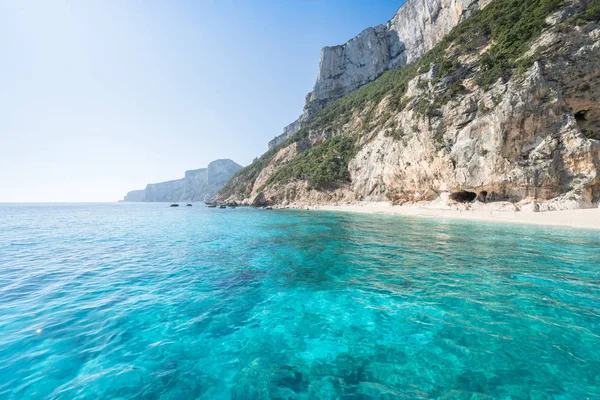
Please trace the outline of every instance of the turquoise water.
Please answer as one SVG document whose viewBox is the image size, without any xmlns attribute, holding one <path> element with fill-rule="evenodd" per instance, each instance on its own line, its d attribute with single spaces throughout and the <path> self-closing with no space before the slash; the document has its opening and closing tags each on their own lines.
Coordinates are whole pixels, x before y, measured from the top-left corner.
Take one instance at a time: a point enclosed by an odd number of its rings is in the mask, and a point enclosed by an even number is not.
<svg viewBox="0 0 600 400">
<path fill-rule="evenodd" d="M 600 231 L 315 212 L 206 209 L 202 206 L 171 208 L 164 204 L 94 204 L 86 205 L 0 205 L 0 399 L 371 399 L 411 398 L 476 399 L 573 399 L 600 398 Z"/>
</svg>

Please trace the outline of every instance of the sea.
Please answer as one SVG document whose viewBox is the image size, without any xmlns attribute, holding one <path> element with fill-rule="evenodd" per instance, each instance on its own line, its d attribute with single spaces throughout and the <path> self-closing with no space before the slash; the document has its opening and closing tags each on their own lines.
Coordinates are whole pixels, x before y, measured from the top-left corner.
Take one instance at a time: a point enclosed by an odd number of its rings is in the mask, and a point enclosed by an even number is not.
<svg viewBox="0 0 600 400">
<path fill-rule="evenodd" d="M 600 230 L 314 211 L 205 208 L 202 203 L 174 208 L 164 203 L 116 203 L 108 204 L 0 204 L 0 399 L 564 399 L 600 399 Z"/>
</svg>

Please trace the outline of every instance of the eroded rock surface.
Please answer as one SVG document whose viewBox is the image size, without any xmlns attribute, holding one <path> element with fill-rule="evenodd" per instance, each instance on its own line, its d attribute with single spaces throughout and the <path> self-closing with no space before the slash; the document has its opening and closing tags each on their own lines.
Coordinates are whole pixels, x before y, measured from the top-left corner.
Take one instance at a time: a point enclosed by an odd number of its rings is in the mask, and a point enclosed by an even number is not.
<svg viewBox="0 0 600 400">
<path fill-rule="evenodd" d="M 600 201 L 600 27 L 597 20 L 581 19 L 589 2 L 585 0 L 565 0 L 564 6 L 546 18 L 547 25 L 526 46 L 527 50 L 513 62 L 522 66 L 487 82 L 480 79 L 487 73 L 482 61 L 489 53 L 494 40 L 486 37 L 465 43 L 452 43 L 440 53 L 453 65 L 423 65 L 414 71 L 401 91 L 393 92 L 331 117 L 324 122 L 315 119 L 306 126 L 301 139 L 286 146 L 278 145 L 254 164 L 257 172 L 231 182 L 221 197 L 245 201 L 262 193 L 268 203 L 281 206 L 346 203 L 364 201 L 390 201 L 397 204 L 426 202 L 438 204 L 462 203 L 467 200 L 505 207 L 508 203 L 515 210 L 552 210 L 597 207 Z M 307 182 L 313 170 L 305 168 L 296 174 L 302 164 L 295 162 L 334 137 L 354 138 L 356 150 L 347 164 L 348 179 L 329 189 L 315 187 Z M 430 10 L 432 15 L 422 21 L 446 21 L 441 30 L 449 28 L 453 20 L 460 21 L 474 9 L 490 3 L 446 0 Z M 346 79 L 332 73 L 338 64 L 328 62 L 313 94 L 316 98 L 329 91 L 329 79 Z M 390 28 L 378 27 L 363 32 L 364 39 L 373 49 L 382 48 L 381 42 Z M 425 49 L 440 40 L 442 33 L 426 31 L 424 22 L 417 32 L 429 32 L 419 43 Z M 401 8 L 399 13 L 417 12 L 418 6 L 435 5 L 436 1 L 414 0 Z M 338 54 L 361 54 L 356 42 L 328 51 Z M 419 51 L 409 52 L 405 36 L 402 53 L 407 60 L 423 54 Z M 360 68 L 354 70 L 353 82 L 361 81 Z M 355 93 L 370 93 L 368 84 Z M 387 26 L 397 24 L 403 19 L 397 16 Z M 319 165 L 320 160 L 308 157 L 313 166 Z M 377 54 L 373 62 L 378 65 L 381 59 Z M 287 173 L 275 179 L 282 169 Z M 456 195 L 468 191 L 468 196 Z"/>
<path fill-rule="evenodd" d="M 490 0 L 407 0 L 387 24 L 368 28 L 352 39 L 342 45 L 322 48 L 318 76 L 312 92 L 307 95 L 303 114 L 295 121 L 283 129 L 284 133 L 268 143 L 270 148 L 284 141 L 304 126 L 314 114 L 321 110 L 329 102 L 340 98 L 361 86 L 375 79 L 385 71 L 411 63 L 433 48 L 453 28 L 476 10 L 488 4 Z"/>
</svg>

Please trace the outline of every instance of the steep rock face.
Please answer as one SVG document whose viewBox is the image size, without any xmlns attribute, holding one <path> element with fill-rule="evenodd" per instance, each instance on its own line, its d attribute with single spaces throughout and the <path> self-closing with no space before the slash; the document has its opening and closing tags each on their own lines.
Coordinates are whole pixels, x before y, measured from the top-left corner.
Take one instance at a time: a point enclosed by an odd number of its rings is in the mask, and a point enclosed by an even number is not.
<svg viewBox="0 0 600 400">
<path fill-rule="evenodd" d="M 144 190 L 134 190 L 129 192 L 128 192 L 123 201 L 137 202 L 141 202 L 145 201 L 146 197 L 146 191 Z"/>
<path fill-rule="evenodd" d="M 392 200 L 398 203 L 435 200 L 441 196 L 462 191 L 474 192 L 482 201 L 509 201 L 522 204 L 524 208 L 531 207 L 535 199 L 545 209 L 592 207 L 598 202 L 600 193 L 600 141 L 587 139 L 582 133 L 567 102 L 572 93 L 557 80 L 556 67 L 544 68 L 537 62 L 523 77 L 496 86 L 488 93 L 476 90 L 456 104 L 449 104 L 442 108 L 440 117 L 425 122 L 413 109 L 400 114 L 386 127 L 377 130 L 349 164 L 353 191 L 358 199 L 371 200 Z M 596 79 L 600 78 L 600 64 L 586 59 L 590 68 L 596 70 Z M 403 131 L 402 137 L 399 141 L 389 134 L 390 129 Z M 599 92 L 589 94 L 589 99 L 598 96 Z"/>
<path fill-rule="evenodd" d="M 308 123 L 311 117 L 319 111 L 329 102 L 340 98 L 361 86 L 375 79 L 387 70 L 403 66 L 418 59 L 437 44 L 454 27 L 466 18 L 474 11 L 487 5 L 490 0 L 407 0 L 387 24 L 367 29 L 343 45 L 322 48 L 318 75 L 313 91 L 307 95 L 303 114 L 299 118 L 284 129 L 284 133 L 269 142 L 269 148 L 280 144 Z"/>
<path fill-rule="evenodd" d="M 450 205 L 463 193 L 469 198 L 474 195 L 482 202 L 497 202 L 498 207 L 526 210 L 539 208 L 545 210 L 597 207 L 600 201 L 600 31 L 597 17 L 589 17 L 588 5 L 599 0 L 566 0 L 563 6 L 537 21 L 530 15 L 523 15 L 517 28 L 539 24 L 539 31 L 532 30 L 531 39 L 508 43 L 515 50 L 511 59 L 496 59 L 492 39 L 487 35 L 486 21 L 501 17 L 509 0 L 496 0 L 474 18 L 475 22 L 414 65 L 392 71 L 334 103 L 335 107 L 324 111 L 288 145 L 275 147 L 231 181 L 219 196 L 246 202 L 259 195 L 269 204 L 289 205 L 363 201 L 389 201 L 401 203 L 440 201 Z M 355 143 L 355 151 L 349 158 L 345 152 L 328 144 L 340 137 Z M 512 21 L 504 20 L 495 33 L 498 37 L 512 37 Z M 332 181 L 330 188 L 319 185 L 323 175 L 339 177 L 345 167 L 347 179 Z M 522 0 L 532 16 L 542 3 L 536 0 Z"/>
<path fill-rule="evenodd" d="M 168 202 L 191 201 L 202 201 L 212 198 L 231 178 L 236 172 L 242 168 L 240 165 L 229 159 L 212 161 L 207 168 L 186 171 L 184 178 L 170 181 L 152 184 L 148 184 L 144 190 L 135 190 L 130 192 L 125 196 L 124 201 L 141 202 Z"/>
</svg>

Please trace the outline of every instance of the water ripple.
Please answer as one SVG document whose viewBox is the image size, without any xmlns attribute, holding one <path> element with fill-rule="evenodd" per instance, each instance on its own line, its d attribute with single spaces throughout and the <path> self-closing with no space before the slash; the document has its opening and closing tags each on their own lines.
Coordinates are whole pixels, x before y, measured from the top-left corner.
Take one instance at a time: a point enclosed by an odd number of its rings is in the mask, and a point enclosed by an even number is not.
<svg viewBox="0 0 600 400">
<path fill-rule="evenodd" d="M 547 398 L 564 399 L 597 398 L 600 387 L 600 234 L 593 231 L 423 219 L 291 211 L 270 213 L 243 209 L 211 210 L 200 207 L 171 209 L 162 204 L 0 205 L 0 399 L 134 398 L 153 399 L 380 398 Z"/>
</svg>

